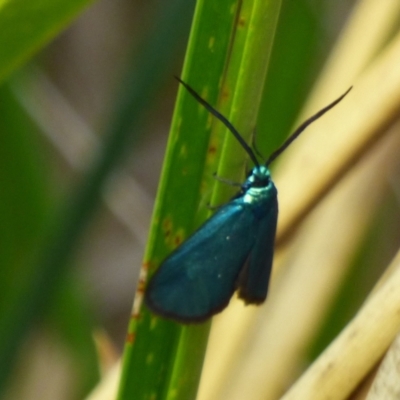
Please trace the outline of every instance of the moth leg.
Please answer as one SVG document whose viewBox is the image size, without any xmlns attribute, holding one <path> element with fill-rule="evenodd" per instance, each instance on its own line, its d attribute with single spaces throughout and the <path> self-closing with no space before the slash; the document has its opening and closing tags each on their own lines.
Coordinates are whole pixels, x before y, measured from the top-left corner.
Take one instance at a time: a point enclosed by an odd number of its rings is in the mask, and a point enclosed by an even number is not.
<svg viewBox="0 0 400 400">
<path fill-rule="evenodd" d="M 213 178 L 214 178 L 219 181 L 223 183 L 227 184 L 231 186 L 240 187 L 242 187 L 242 184 L 238 182 L 237 182 L 224 178 L 218 176 L 217 173 L 213 173 Z"/>
</svg>

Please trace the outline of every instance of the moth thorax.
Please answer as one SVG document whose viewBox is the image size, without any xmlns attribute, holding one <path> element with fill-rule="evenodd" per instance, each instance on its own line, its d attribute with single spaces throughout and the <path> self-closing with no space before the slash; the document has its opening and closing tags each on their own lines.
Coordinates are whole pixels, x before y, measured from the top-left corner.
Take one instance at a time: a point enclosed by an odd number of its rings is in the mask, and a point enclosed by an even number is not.
<svg viewBox="0 0 400 400">
<path fill-rule="evenodd" d="M 258 203 L 264 199 L 269 197 L 270 195 L 271 186 L 273 186 L 272 182 L 270 180 L 269 182 L 266 186 L 256 187 L 253 186 L 246 190 L 246 191 L 243 197 L 243 201 L 246 203 L 250 204 L 254 204 Z"/>
<path fill-rule="evenodd" d="M 250 175 L 249 176 L 247 182 L 248 180 L 249 187 L 254 188 L 264 188 L 268 186 L 270 182 L 270 172 L 268 168 L 262 165 L 261 166 L 255 167 L 252 170 Z"/>
</svg>

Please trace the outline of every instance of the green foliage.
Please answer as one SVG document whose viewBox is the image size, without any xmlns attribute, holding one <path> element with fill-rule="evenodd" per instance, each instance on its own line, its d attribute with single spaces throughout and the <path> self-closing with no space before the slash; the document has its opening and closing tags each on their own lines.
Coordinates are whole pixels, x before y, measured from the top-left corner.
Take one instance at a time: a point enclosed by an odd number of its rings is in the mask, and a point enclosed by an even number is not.
<svg viewBox="0 0 400 400">
<path fill-rule="evenodd" d="M 258 107 L 262 92 L 262 83 L 265 77 L 281 1 L 262 2 L 252 1 L 245 4 L 229 0 L 219 2 L 217 7 L 214 1 L 198 1 L 182 77 L 212 104 L 219 104 L 218 108 L 231 120 L 246 137 L 250 136 L 255 125 Z M 220 154 L 221 160 L 218 169 L 221 176 L 239 177 L 244 163 L 243 151 L 229 134 L 225 137 L 226 129 L 219 124 L 185 92 L 180 91 L 174 116 L 150 237 L 143 268 L 152 272 L 173 247 L 182 242 L 193 229 L 193 221 L 203 221 L 212 190 L 211 171 L 216 170 Z M 195 397 L 200 376 L 210 324 L 185 327 L 153 316 L 143 307 L 140 313 L 134 308 L 125 351 L 122 379 L 119 394 L 119 399 L 156 397 L 186 399 Z M 217 203 L 227 200 L 226 195 L 216 192 L 212 200 Z"/>
<path fill-rule="evenodd" d="M 93 0 L 33 0 L 29 1 L 19 0 L 3 0 L 0 5 L 0 81 L 4 80 L 13 70 L 25 61 L 44 45 L 56 36 L 63 29 L 81 12 L 83 8 L 88 6 Z"/>
</svg>

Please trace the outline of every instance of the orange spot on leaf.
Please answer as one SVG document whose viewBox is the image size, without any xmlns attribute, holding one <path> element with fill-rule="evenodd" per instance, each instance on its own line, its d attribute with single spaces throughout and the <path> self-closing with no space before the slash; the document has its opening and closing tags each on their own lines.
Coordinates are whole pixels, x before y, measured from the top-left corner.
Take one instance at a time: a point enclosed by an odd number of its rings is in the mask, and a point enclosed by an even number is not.
<svg viewBox="0 0 400 400">
<path fill-rule="evenodd" d="M 148 270 L 150 266 L 150 263 L 148 262 L 144 262 L 142 263 L 142 267 L 144 270 Z"/>
<path fill-rule="evenodd" d="M 133 344 L 135 340 L 135 334 L 133 333 L 128 333 L 126 337 L 126 342 L 130 344 Z"/>
<path fill-rule="evenodd" d="M 170 236 L 172 231 L 172 222 L 171 218 L 167 217 L 169 218 L 165 218 L 162 225 L 162 228 L 164 232 L 164 234 L 167 240 Z"/>
<path fill-rule="evenodd" d="M 229 89 L 228 91 L 225 87 L 222 89 L 221 96 L 221 100 L 222 102 L 226 102 L 230 97 L 230 94 Z"/>
<path fill-rule="evenodd" d="M 138 283 L 137 290 L 136 290 L 138 294 L 143 294 L 145 291 L 145 282 L 144 280 L 140 280 Z"/>
<path fill-rule="evenodd" d="M 181 236 L 177 235 L 174 240 L 175 245 L 178 246 L 182 243 L 183 239 Z"/>
<path fill-rule="evenodd" d="M 214 155 L 215 154 L 217 150 L 216 146 L 212 145 L 208 148 L 208 153 L 212 155 Z"/>
</svg>

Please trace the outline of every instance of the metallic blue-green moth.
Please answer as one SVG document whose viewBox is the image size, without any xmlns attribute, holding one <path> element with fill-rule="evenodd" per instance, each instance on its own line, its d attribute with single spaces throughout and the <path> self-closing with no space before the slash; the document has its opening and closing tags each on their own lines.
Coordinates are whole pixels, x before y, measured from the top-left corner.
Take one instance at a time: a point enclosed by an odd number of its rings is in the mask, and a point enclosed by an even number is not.
<svg viewBox="0 0 400 400">
<path fill-rule="evenodd" d="M 151 279 L 145 293 L 145 303 L 155 314 L 184 323 L 194 323 L 204 321 L 226 307 L 235 291 L 246 304 L 260 304 L 266 299 L 272 265 L 278 213 L 277 191 L 271 179 L 268 167 L 308 126 L 340 102 L 347 94 L 351 88 L 333 102 L 305 121 L 277 150 L 273 152 L 264 165 L 260 164 L 254 152 L 230 122 L 187 84 L 178 78 L 180 82 L 196 100 L 227 127 L 250 157 L 254 165 L 238 193 L 226 204 L 220 208 L 195 232 L 166 258 Z"/>
</svg>

